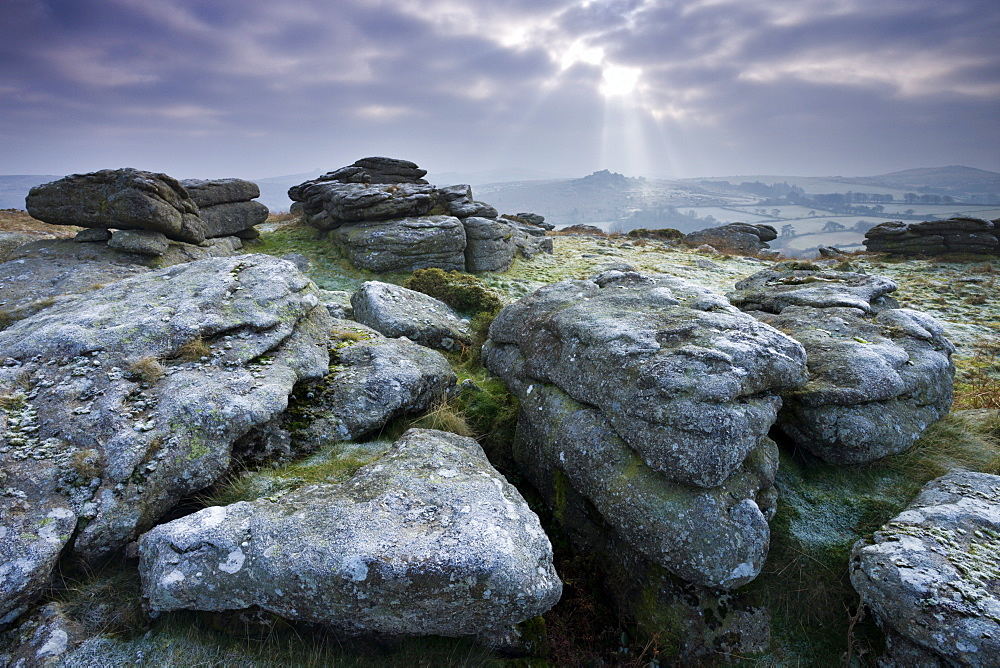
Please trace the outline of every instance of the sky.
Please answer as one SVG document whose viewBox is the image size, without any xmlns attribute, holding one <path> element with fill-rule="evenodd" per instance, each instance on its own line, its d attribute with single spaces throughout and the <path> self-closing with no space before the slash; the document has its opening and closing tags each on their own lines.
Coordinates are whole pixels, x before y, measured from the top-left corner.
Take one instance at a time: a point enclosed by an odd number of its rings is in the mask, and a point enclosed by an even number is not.
<svg viewBox="0 0 1000 668">
<path fill-rule="evenodd" d="M 907 168 L 962 165 L 1000 172 L 1000 4 L 993 0 L 219 0 L 4 0 L 0 20 L 0 174 L 64 174 L 130 166 L 183 178 L 266 177 L 334 169 L 366 156 L 383 155 L 411 160 L 433 173 L 520 168 L 553 175 L 581 176 L 603 168 L 633 176 L 677 178 L 747 174 L 869 176 Z"/>
</svg>

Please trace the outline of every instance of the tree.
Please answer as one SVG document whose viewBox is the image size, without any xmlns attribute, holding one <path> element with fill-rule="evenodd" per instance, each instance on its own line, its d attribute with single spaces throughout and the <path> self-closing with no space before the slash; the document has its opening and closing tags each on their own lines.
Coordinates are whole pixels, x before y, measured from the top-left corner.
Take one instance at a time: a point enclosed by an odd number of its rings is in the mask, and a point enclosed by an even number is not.
<svg viewBox="0 0 1000 668">
<path fill-rule="evenodd" d="M 786 224 L 782 226 L 780 236 L 790 238 L 796 235 L 794 228 L 792 224 Z"/>
<path fill-rule="evenodd" d="M 828 220 L 822 229 L 823 232 L 830 232 L 841 231 L 846 229 L 844 225 L 832 220 Z"/>
<path fill-rule="evenodd" d="M 775 218 L 779 217 L 781 212 L 780 209 L 774 208 L 771 211 L 771 216 Z"/>
</svg>

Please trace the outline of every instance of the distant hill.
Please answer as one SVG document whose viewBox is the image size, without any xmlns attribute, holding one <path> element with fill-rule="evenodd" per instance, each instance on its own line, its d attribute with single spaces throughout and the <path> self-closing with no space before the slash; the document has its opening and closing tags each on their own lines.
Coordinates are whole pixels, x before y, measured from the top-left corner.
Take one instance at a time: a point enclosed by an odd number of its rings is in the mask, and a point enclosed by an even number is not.
<svg viewBox="0 0 1000 668">
<path fill-rule="evenodd" d="M 962 198 L 977 194 L 1000 195 L 1000 173 L 962 166 L 950 166 L 937 168 L 921 168 L 899 171 L 872 177 L 872 180 L 897 188 L 911 190 L 915 192 L 948 195 Z"/>
<path fill-rule="evenodd" d="M 25 198 L 28 192 L 32 187 L 59 179 L 62 176 L 48 175 L 0 175 L 0 209 L 25 209 Z"/>
</svg>

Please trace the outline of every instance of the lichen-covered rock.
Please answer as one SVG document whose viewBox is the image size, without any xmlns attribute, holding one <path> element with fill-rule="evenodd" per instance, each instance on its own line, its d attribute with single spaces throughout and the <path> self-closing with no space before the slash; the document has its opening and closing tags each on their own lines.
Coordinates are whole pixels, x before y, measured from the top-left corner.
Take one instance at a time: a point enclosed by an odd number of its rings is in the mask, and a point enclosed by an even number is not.
<svg viewBox="0 0 1000 668">
<path fill-rule="evenodd" d="M 308 418 L 308 425 L 297 430 L 297 438 L 310 450 L 327 443 L 354 439 L 382 428 L 392 419 L 405 415 L 424 413 L 445 399 L 454 388 L 457 379 L 448 362 L 440 353 L 406 339 L 387 338 L 363 325 L 345 320 L 334 321 L 330 343 L 331 373 L 319 382 L 304 386 L 302 391 L 311 396 L 296 409 L 302 413 L 296 419 Z"/>
<path fill-rule="evenodd" d="M 466 238 L 464 227 L 458 219 L 450 216 L 431 216 L 420 218 L 403 218 L 394 220 L 365 222 L 338 228 L 331 233 L 332 240 L 341 247 L 348 260 L 357 267 L 377 272 L 410 272 L 424 268 L 436 267 L 448 270 L 464 271 Z"/>
<path fill-rule="evenodd" d="M 780 403 L 779 392 L 805 382 L 805 353 L 801 345 L 780 332 L 733 308 L 722 296 L 688 282 L 668 276 L 611 271 L 587 281 L 564 281 L 545 287 L 501 311 L 490 328 L 490 338 L 483 350 L 484 365 L 504 380 L 510 389 L 523 398 L 535 383 L 556 385 L 580 403 L 599 408 L 616 433 L 653 469 L 674 481 L 711 488 L 723 483 L 758 446 L 775 419 Z"/>
<path fill-rule="evenodd" d="M 331 182 L 366 184 L 397 184 L 401 183 L 418 184 L 424 184 L 428 183 L 422 177 L 426 175 L 426 170 L 421 169 L 413 162 L 404 160 L 384 157 L 371 157 L 360 159 L 351 165 L 329 172 L 313 180 L 292 189 L 299 188 L 309 183 L 326 182 Z M 290 198 L 298 199 L 292 196 L 290 191 Z"/>
<path fill-rule="evenodd" d="M 886 309 L 871 319 L 855 308 L 788 306 L 778 315 L 757 312 L 760 319 L 802 342 L 808 356 L 809 382 L 800 389 L 785 394 L 777 425 L 799 445 L 828 462 L 851 464 L 865 463 L 908 449 L 928 426 L 945 416 L 951 408 L 955 368 L 950 358 L 955 347 L 944 337 L 942 325 L 926 314 L 906 309 Z"/>
<path fill-rule="evenodd" d="M 907 509 L 876 532 L 871 541 L 858 541 L 852 552 L 850 580 L 883 627 L 920 647 L 945 665 L 996 666 L 1000 651 L 1000 569 L 997 558 L 1000 553 L 1000 477 L 981 473 L 954 471 L 927 484 Z M 907 662 L 914 653 L 909 651 L 902 657 L 893 656 L 892 649 L 884 661 L 889 666 L 914 665 Z"/>
<path fill-rule="evenodd" d="M 198 215 L 205 224 L 207 238 L 223 237 L 233 235 L 239 235 L 244 238 L 254 238 L 259 235 L 253 227 L 266 221 L 269 214 L 268 208 L 260 202 L 252 201 L 243 201 L 239 202 L 230 202 L 201 207 Z"/>
<path fill-rule="evenodd" d="M 779 264 L 778 268 L 762 270 L 736 283 L 735 290 L 727 295 L 733 304 L 746 311 L 763 311 L 771 313 L 781 313 L 787 306 L 805 306 L 818 308 L 839 307 L 849 307 L 859 309 L 865 313 L 873 313 L 885 308 L 898 308 L 898 303 L 888 294 L 897 290 L 896 282 L 882 276 L 839 271 L 807 269 L 784 269 Z"/>
<path fill-rule="evenodd" d="M 26 198 L 26 208 L 33 217 L 52 224 L 121 229 L 147 229 L 160 232 L 171 238 L 196 244 L 206 240 L 205 225 L 198 216 L 198 207 L 178 181 L 168 175 L 126 168 L 115 170 L 104 170 L 87 174 L 78 174 L 32 188 Z"/>
<path fill-rule="evenodd" d="M 351 298 L 355 320 L 374 329 L 387 337 L 405 337 L 422 345 L 445 350 L 456 350 L 471 343 L 468 322 L 463 320 L 446 304 L 426 294 L 391 284 L 368 280 Z"/>
<path fill-rule="evenodd" d="M 155 528 L 140 539 L 140 566 L 144 593 L 152 609 L 161 611 L 181 609 L 224 610 L 257 606 L 286 618 L 324 623 L 350 634 L 380 633 L 396 635 L 488 635 L 547 611 L 559 598 L 562 587 L 552 565 L 551 547 L 536 517 L 517 492 L 490 465 L 480 447 L 471 439 L 429 430 L 409 430 L 384 456 L 358 470 L 352 478 L 340 484 L 315 484 L 279 497 L 210 508 Z"/>
<path fill-rule="evenodd" d="M 307 224 L 322 230 L 334 229 L 345 224 L 366 221 L 379 221 L 400 218 L 425 216 L 439 201 L 437 189 L 429 185 L 400 184 L 386 185 L 368 185 L 330 181 L 308 182 L 290 190 L 289 194 L 292 199 L 303 202 L 304 220 Z"/>
<path fill-rule="evenodd" d="M 636 452 L 621 439 L 601 411 L 581 403 L 554 386 L 537 384 L 517 393 L 521 401 L 515 459 L 560 517 L 569 487 L 586 499 L 633 549 L 680 578 L 706 587 L 729 589 L 744 585 L 758 575 L 768 552 L 769 538 L 768 520 L 774 513 L 774 476 L 777 469 L 777 447 L 764 437 L 724 483 L 708 490 L 675 482 L 648 466 Z"/>
<path fill-rule="evenodd" d="M 41 236 L 22 232 L 10 232 L 0 231 L 0 262 L 4 262 L 16 249 L 28 243 L 39 240 Z"/>
<path fill-rule="evenodd" d="M 59 603 L 49 603 L 42 606 L 32 615 L 0 636 L 0 664 L 13 668 L 42 667 L 62 665 L 62 660 L 87 638 L 86 630 L 69 616 Z"/>
<path fill-rule="evenodd" d="M 465 250 L 465 263 L 467 271 L 473 272 L 496 271 L 505 271 L 510 267 L 517 247 L 514 228 L 502 221 L 475 216 L 462 219 L 465 229 L 467 244 Z"/>
<path fill-rule="evenodd" d="M 1000 255 L 1000 229 L 995 221 L 964 217 L 958 217 L 943 221 L 928 221 L 908 224 L 900 221 L 885 222 L 872 228 L 866 232 L 864 244 L 870 252 L 883 252 L 896 255 L 931 255 L 957 253 Z"/>
<path fill-rule="evenodd" d="M 17 523 L 16 531 L 6 530 L 0 538 L 0 562 L 4 569 L 0 594 L 0 618 L 17 612 L 41 590 L 61 548 L 73 537 L 72 549 L 85 560 L 96 562 L 135 538 L 182 498 L 209 485 L 226 471 L 234 443 L 254 428 L 271 422 L 285 409 L 294 384 L 301 379 L 322 377 L 329 370 L 326 343 L 330 321 L 325 308 L 319 306 L 315 286 L 289 263 L 266 256 L 241 256 L 191 262 L 129 278 L 53 305 L 0 331 L 0 349 L 9 360 L 0 369 L 0 416 L 0 463 L 5 474 L 0 512 Z"/>
<path fill-rule="evenodd" d="M 679 243 L 694 248 L 706 244 L 718 249 L 722 249 L 747 254 L 754 254 L 769 247 L 766 242 L 777 238 L 777 231 L 769 225 L 753 225 L 745 223 L 732 223 L 726 225 L 697 231 L 686 235 Z"/>
<path fill-rule="evenodd" d="M 908 449 L 926 427 L 946 415 L 952 403 L 954 367 L 950 357 L 955 347 L 944 337 L 942 326 L 927 314 L 901 308 L 889 294 L 897 285 L 885 277 L 849 272 L 779 268 L 763 270 L 736 284 L 736 291 L 729 294 L 730 300 L 757 318 L 785 332 L 804 345 L 809 361 L 809 382 L 802 388 L 786 393 L 777 425 L 800 446 L 830 462 L 854 464 L 868 462 Z"/>
<path fill-rule="evenodd" d="M 524 258 L 529 260 L 539 253 L 545 253 L 552 254 L 554 250 L 554 246 L 552 238 L 534 234 L 530 234 L 526 232 L 519 226 L 514 226 L 514 242 L 518 251 Z"/>
<path fill-rule="evenodd" d="M 326 307 L 332 318 L 337 319 L 353 319 L 353 306 L 351 303 L 352 292 L 339 290 L 331 290 L 319 289 L 319 296 L 321 303 Z"/>
<path fill-rule="evenodd" d="M 181 242 L 170 244 L 165 254 L 159 257 L 115 250 L 102 243 L 77 243 L 72 240 L 51 240 L 31 242 L 20 247 L 10 254 L 7 262 L 0 263 L 0 306 L 9 321 L 20 320 L 71 296 L 86 293 L 122 279 L 151 271 L 154 264 L 163 267 L 211 257 L 227 257 L 238 253 L 242 245 L 238 239 L 227 237 L 207 241 L 198 246 Z M 1 329 L 8 323 L 0 323 Z"/>
<path fill-rule="evenodd" d="M 121 251 L 143 255 L 161 256 L 165 254 L 169 247 L 169 239 L 161 233 L 149 230 L 114 230 L 108 242 L 109 247 Z"/>
</svg>

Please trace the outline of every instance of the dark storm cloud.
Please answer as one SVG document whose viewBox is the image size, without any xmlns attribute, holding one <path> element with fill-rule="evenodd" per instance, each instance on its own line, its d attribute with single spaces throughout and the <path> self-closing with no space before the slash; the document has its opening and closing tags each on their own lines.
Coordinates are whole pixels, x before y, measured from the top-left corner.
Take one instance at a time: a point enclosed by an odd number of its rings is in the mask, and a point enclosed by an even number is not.
<svg viewBox="0 0 1000 668">
<path fill-rule="evenodd" d="M 614 136 L 609 109 L 623 99 L 604 99 L 599 92 L 617 68 L 637 68 L 636 127 L 647 133 L 651 154 L 666 153 L 667 134 L 699 155 L 689 162 L 722 173 L 733 161 L 774 169 L 785 163 L 802 171 L 807 153 L 820 174 L 824 164 L 862 167 L 873 156 L 894 150 L 916 165 L 965 162 L 1000 170 L 1000 148 L 995 119 L 1000 111 L 1000 54 L 994 46 L 1000 12 L 987 0 L 844 2 L 605 0 L 340 0 L 335 4 L 322 0 L 8 0 L 0 30 L 0 172 L 54 172 L 141 162 L 186 176 L 226 169 L 259 175 L 333 167 L 374 151 L 404 155 L 441 171 L 519 165 L 576 173 L 601 168 L 601 137 Z M 931 136 L 919 146 L 892 146 L 910 136 Z M 797 150 L 780 145 L 793 137 Z"/>
</svg>

